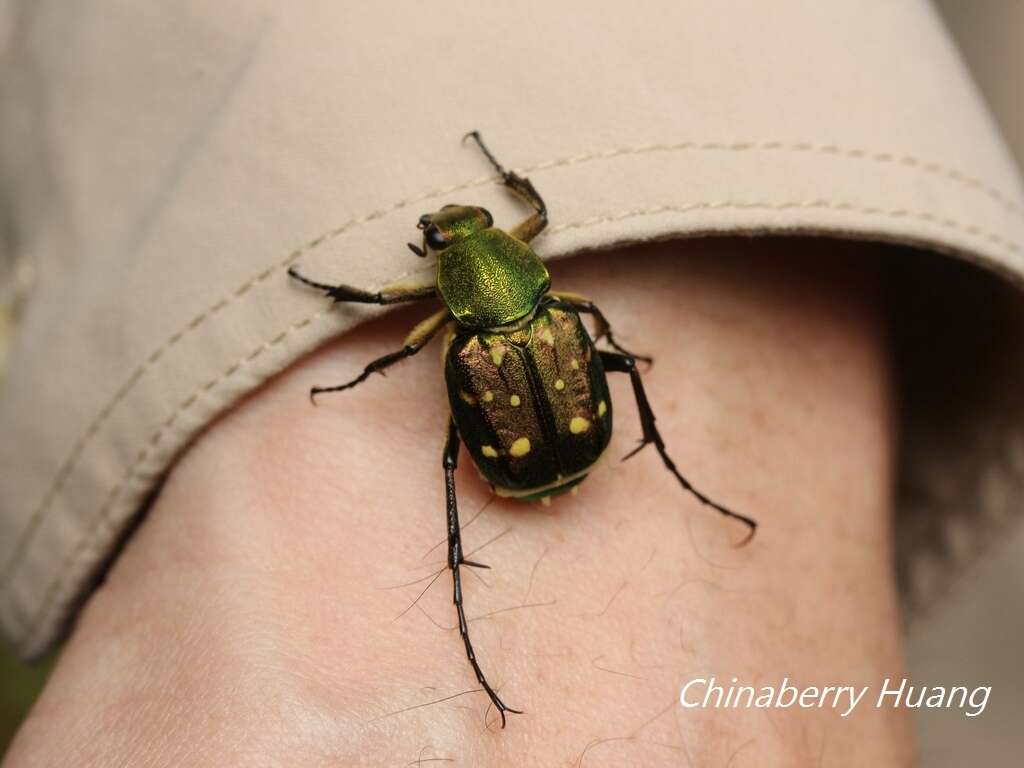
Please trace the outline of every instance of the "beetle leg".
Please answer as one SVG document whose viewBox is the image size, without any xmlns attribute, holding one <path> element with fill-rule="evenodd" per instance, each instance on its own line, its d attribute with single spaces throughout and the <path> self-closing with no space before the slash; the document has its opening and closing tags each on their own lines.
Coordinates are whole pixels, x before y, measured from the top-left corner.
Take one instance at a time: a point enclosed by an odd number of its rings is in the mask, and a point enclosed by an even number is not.
<svg viewBox="0 0 1024 768">
<path fill-rule="evenodd" d="M 455 474 L 461 442 L 453 419 L 450 419 L 443 455 L 443 465 L 445 477 L 447 519 L 448 565 L 453 575 L 453 601 L 457 609 L 459 631 L 464 643 L 467 657 L 479 683 L 499 712 L 503 729 L 506 724 L 506 712 L 521 714 L 523 712 L 507 707 L 488 682 L 478 662 L 469 636 L 468 627 L 464 609 L 460 572 L 460 565 L 479 565 L 466 560 L 463 554 L 455 486 Z"/>
<path fill-rule="evenodd" d="M 547 294 L 555 303 L 555 305 L 574 309 L 578 312 L 592 315 L 596 321 L 597 329 L 594 340 L 598 342 L 603 336 L 613 348 L 624 355 L 649 364 L 653 364 L 653 358 L 633 353 L 619 345 L 613 335 L 609 321 L 594 303 L 580 294 L 558 291 L 560 292 Z"/>
<path fill-rule="evenodd" d="M 372 292 L 345 285 L 332 285 L 311 280 L 300 274 L 295 267 L 290 267 L 287 272 L 291 277 L 308 286 L 324 291 L 327 296 L 337 302 L 346 302 L 365 303 L 385 305 L 428 298 L 436 296 L 436 285 L 410 285 L 397 283 L 387 286 L 376 292 Z"/>
<path fill-rule="evenodd" d="M 546 227 L 548 222 L 546 209 L 534 214 L 521 222 L 508 232 L 509 235 L 524 242 L 529 242 L 534 238 Z M 520 180 L 530 184 L 524 178 Z"/>
<path fill-rule="evenodd" d="M 740 542 L 739 546 L 746 544 L 753 537 L 758 524 L 752 519 L 718 504 L 698 490 L 679 472 L 675 464 L 668 454 L 662 438 L 655 425 L 655 416 L 647 398 L 635 361 L 631 356 L 605 351 L 600 351 L 601 360 L 606 371 L 623 372 L 629 374 L 638 408 L 643 436 L 640 445 L 622 459 L 627 460 L 649 444 L 654 444 L 665 466 L 677 479 L 684 489 L 692 494 L 700 501 L 723 515 L 737 520 L 749 527 L 749 534 Z"/>
<path fill-rule="evenodd" d="M 478 131 L 472 131 L 463 138 L 473 138 L 487 158 L 502 177 L 503 183 L 517 196 L 533 208 L 535 213 L 509 231 L 510 235 L 524 242 L 528 242 L 538 235 L 547 225 L 548 217 L 546 204 L 538 193 L 530 180 L 507 170 L 500 164 L 483 142 Z"/>
<path fill-rule="evenodd" d="M 354 379 L 344 384 L 327 387 L 313 387 L 310 391 L 310 398 L 315 401 L 315 396 L 320 393 L 340 391 L 354 387 L 364 381 L 372 374 L 376 372 L 383 373 L 384 369 L 398 362 L 415 354 L 427 344 L 436 334 L 440 330 L 445 327 L 450 319 L 449 311 L 445 308 L 427 318 L 416 325 L 406 338 L 402 349 L 383 356 L 373 361 L 366 366 L 361 374 Z"/>
</svg>

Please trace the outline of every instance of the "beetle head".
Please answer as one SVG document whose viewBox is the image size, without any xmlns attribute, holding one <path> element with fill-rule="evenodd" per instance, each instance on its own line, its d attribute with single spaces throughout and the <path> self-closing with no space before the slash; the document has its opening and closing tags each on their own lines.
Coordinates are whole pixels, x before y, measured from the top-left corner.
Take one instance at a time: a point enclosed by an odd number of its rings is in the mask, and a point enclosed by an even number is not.
<svg viewBox="0 0 1024 768">
<path fill-rule="evenodd" d="M 428 250 L 441 251 L 457 241 L 493 225 L 493 218 L 487 209 L 475 206 L 445 205 L 438 211 L 420 216 L 417 226 L 423 233 L 422 247 L 409 243 L 409 247 L 413 252 L 422 257 L 427 255 Z"/>
</svg>

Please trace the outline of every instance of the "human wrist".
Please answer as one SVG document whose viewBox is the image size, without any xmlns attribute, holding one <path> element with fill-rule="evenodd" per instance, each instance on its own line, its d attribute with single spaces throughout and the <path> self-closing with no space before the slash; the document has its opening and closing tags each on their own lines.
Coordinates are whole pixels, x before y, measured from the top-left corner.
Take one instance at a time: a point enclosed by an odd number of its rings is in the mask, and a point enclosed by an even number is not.
<svg viewBox="0 0 1024 768">
<path fill-rule="evenodd" d="M 779 274 L 765 273 L 727 254 L 719 263 L 675 263 L 666 254 L 635 264 L 628 282 L 616 280 L 620 262 L 602 258 L 557 270 L 577 279 L 618 323 L 621 340 L 658 358 L 646 380 L 669 450 L 696 485 L 761 521 L 751 546 L 734 549 L 745 531 L 684 496 L 649 449 L 623 466 L 612 459 L 586 481 L 578 497 L 558 499 L 550 509 L 496 501 L 466 532 L 467 548 L 495 568 L 483 574 L 488 587 L 465 575 L 470 621 L 482 663 L 508 703 L 528 711 L 500 736 L 465 748 L 485 762 L 490 752 L 547 745 L 569 758 L 596 738 L 626 735 L 678 697 L 679 685 L 698 672 L 745 678 L 796 676 L 823 683 L 901 670 L 888 563 L 887 496 L 891 458 L 884 346 L 870 275 L 853 268 L 848 274 L 811 276 L 808 263 L 781 261 Z M 147 708 L 124 712 L 107 727 L 148 733 L 149 724 L 133 720 L 155 711 L 207 731 L 207 741 L 244 750 L 408 757 L 427 744 L 441 757 L 452 739 L 480 725 L 486 704 L 477 693 L 406 712 L 402 710 L 476 688 L 455 630 L 447 574 L 410 610 L 424 582 L 392 590 L 444 566 L 443 548 L 426 551 L 444 538 L 440 448 L 446 399 L 434 354 L 425 353 L 390 375 L 311 407 L 304 395 L 310 386 L 335 383 L 397 343 L 402 327 L 422 313 L 410 309 L 346 336 L 337 347 L 305 360 L 214 425 L 180 461 L 146 521 L 83 616 L 62 667 L 117 646 L 122 659 L 97 686 L 111 702 L 147 701 Z M 678 721 L 688 747 L 708 756 L 731 747 L 714 739 L 728 728 L 765 740 L 767 765 L 803 727 L 840 743 L 869 734 L 883 747 L 906 738 L 897 719 L 880 720 L 861 714 L 838 730 L 817 712 L 775 730 L 750 713 L 667 710 L 654 729 Z M 617 457 L 640 432 L 626 381 L 615 384 Z M 490 497 L 464 455 L 457 483 L 465 526 Z M 642 748 L 653 762 L 673 754 L 634 739 L 604 749 Z M 153 748 L 174 749 L 170 734 L 154 733 L 147 743 Z"/>
</svg>

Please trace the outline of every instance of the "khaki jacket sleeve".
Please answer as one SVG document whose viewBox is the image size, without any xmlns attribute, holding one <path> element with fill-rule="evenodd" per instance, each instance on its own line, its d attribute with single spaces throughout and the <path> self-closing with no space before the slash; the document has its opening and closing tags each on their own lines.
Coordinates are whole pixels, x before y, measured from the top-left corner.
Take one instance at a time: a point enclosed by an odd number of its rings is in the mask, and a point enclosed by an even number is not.
<svg viewBox="0 0 1024 768">
<path fill-rule="evenodd" d="M 0 406 L 0 628 L 21 653 L 35 656 L 50 646 L 173 458 L 206 423 L 272 374 L 367 315 L 365 311 L 334 306 L 289 284 L 285 269 L 299 262 L 310 274 L 371 288 L 396 280 L 430 280 L 430 267 L 405 249 L 419 214 L 449 202 L 477 202 L 507 221 L 519 213 L 480 154 L 458 143 L 465 131 L 479 128 L 509 165 L 530 176 L 549 202 L 553 225 L 536 246 L 545 259 L 616 243 L 712 233 L 806 233 L 905 243 L 955 255 L 1020 285 L 1024 269 L 1024 197 L 1014 166 L 939 20 L 926 2 L 665 2 L 479 3 L 451 15 L 413 2 L 354 4 L 324 0 L 295 6 L 267 1 L 68 4 L 44 0 L 17 6 L 5 59 L 0 160 L 14 246 L 35 269 Z M 1001 492 L 1019 493 L 1024 468 L 1005 465 L 1022 422 L 1012 417 L 993 427 L 988 452 L 957 479 L 942 503 L 950 510 L 979 507 L 979 482 L 998 465 Z"/>
</svg>

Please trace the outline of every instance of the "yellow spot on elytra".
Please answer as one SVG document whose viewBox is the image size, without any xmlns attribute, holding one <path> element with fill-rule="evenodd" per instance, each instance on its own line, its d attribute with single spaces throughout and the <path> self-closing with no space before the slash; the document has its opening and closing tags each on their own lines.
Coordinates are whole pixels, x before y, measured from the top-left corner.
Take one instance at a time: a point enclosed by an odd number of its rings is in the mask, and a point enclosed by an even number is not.
<svg viewBox="0 0 1024 768">
<path fill-rule="evenodd" d="M 598 405 L 597 412 L 597 417 L 603 417 L 607 410 L 606 402 L 603 399 Z"/>
<path fill-rule="evenodd" d="M 509 449 L 509 454 L 514 457 L 522 457 L 529 453 L 531 449 L 531 445 L 529 439 L 526 437 L 521 437 L 513 442 Z"/>
<path fill-rule="evenodd" d="M 497 452 L 492 446 L 488 445 L 484 445 L 481 447 L 481 451 L 484 456 L 490 458 L 494 458 L 498 456 Z"/>
<path fill-rule="evenodd" d="M 519 396 L 515 394 L 512 394 L 509 399 L 509 402 L 512 407 L 517 407 L 520 405 L 521 401 Z"/>
<path fill-rule="evenodd" d="M 541 332 L 540 336 L 543 341 L 552 346 L 556 345 L 555 344 L 555 340 L 551 331 L 550 328 L 546 328 Z"/>
<path fill-rule="evenodd" d="M 565 387 L 565 382 L 561 379 L 557 379 L 554 383 L 555 390 L 562 391 Z"/>
<path fill-rule="evenodd" d="M 498 344 L 490 348 L 490 356 L 495 366 L 500 367 L 506 352 L 506 348 L 502 345 Z"/>
<path fill-rule="evenodd" d="M 485 402 L 491 402 L 493 399 L 493 393 L 489 390 L 484 392 L 481 399 Z"/>
<path fill-rule="evenodd" d="M 460 391 L 459 395 L 461 399 L 471 406 L 475 406 L 477 403 L 476 398 L 472 395 L 464 391 Z"/>
<path fill-rule="evenodd" d="M 579 364 L 577 360 L 576 359 L 572 359 L 570 364 L 572 369 L 575 370 L 579 370 Z"/>
<path fill-rule="evenodd" d="M 571 419 L 569 427 L 572 434 L 581 434 L 587 431 L 590 426 L 590 421 L 582 417 L 576 416 Z"/>
<path fill-rule="evenodd" d="M 542 505 L 547 507 L 551 505 L 551 500 L 550 496 L 545 496 L 540 498 L 540 501 Z"/>
</svg>

